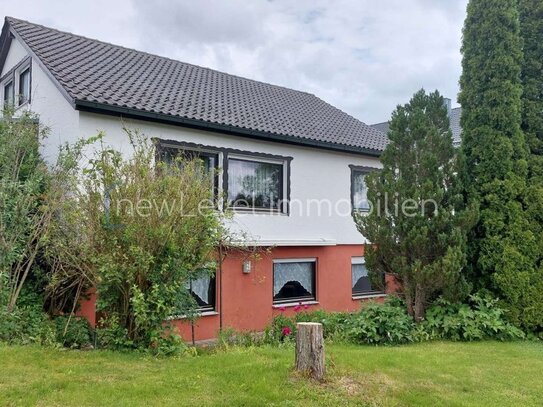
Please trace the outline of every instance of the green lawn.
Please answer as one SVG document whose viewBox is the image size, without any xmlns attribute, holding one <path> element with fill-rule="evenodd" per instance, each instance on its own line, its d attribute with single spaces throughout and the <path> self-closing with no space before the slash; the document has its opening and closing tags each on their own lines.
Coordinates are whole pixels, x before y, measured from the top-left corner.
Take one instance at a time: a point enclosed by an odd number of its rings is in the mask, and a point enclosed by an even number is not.
<svg viewBox="0 0 543 407">
<path fill-rule="evenodd" d="M 295 376 L 292 371 L 293 350 L 263 347 L 231 350 L 203 356 L 166 359 L 157 359 L 134 354 L 124 354 L 101 351 L 67 351 L 34 347 L 14 347 L 0 346 L 0 406 L 25 405 L 36 406 L 116 406 L 243 405 L 248 406 L 271 405 L 285 406 L 338 405 L 408 405 L 487 406 L 500 407 L 510 405 L 543 405 L 543 343 L 528 342 L 508 343 L 485 342 L 481 343 L 441 343 L 437 342 L 399 347 L 369 347 L 338 345 L 327 345 L 328 379 L 323 385 Z"/>
</svg>

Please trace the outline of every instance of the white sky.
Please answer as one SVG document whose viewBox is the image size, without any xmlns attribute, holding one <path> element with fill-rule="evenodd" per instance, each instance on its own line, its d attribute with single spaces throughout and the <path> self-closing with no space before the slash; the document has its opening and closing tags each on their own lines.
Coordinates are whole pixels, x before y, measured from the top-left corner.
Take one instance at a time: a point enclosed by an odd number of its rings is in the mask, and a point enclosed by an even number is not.
<svg viewBox="0 0 543 407">
<path fill-rule="evenodd" d="M 414 92 L 423 87 L 429 91 L 437 89 L 455 102 L 458 91 L 461 58 L 460 54 L 461 32 L 467 0 L 104 0 L 82 1 L 34 0 L 26 2 L 19 0 L 0 0 L 0 15 L 7 15 L 82 35 L 246 77 L 313 93 L 326 101 L 369 124 L 388 120 L 395 105 L 406 103 Z"/>
</svg>

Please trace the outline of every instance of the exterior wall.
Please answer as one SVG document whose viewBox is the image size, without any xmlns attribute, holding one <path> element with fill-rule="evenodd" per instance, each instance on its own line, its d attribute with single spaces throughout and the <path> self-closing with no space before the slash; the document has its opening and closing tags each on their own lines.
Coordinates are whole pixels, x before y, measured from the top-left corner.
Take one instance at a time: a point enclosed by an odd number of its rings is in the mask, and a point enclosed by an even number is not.
<svg viewBox="0 0 543 407">
<path fill-rule="evenodd" d="M 364 244 L 364 239 L 356 229 L 351 215 L 350 190 L 351 177 L 349 165 L 365 166 L 379 168 L 380 164 L 378 158 L 361 155 L 336 152 L 313 148 L 261 141 L 222 134 L 133 120 L 122 120 L 116 117 L 80 112 L 80 136 L 92 136 L 103 130 L 107 144 L 119 149 L 126 154 L 130 153 L 127 136 L 122 129 L 122 125 L 138 130 L 151 137 L 182 142 L 189 142 L 213 147 L 230 148 L 255 153 L 273 154 L 292 158 L 290 172 L 291 200 L 300 202 L 308 210 L 300 210 L 300 206 L 292 202 L 290 215 L 266 214 L 235 214 L 231 226 L 233 231 L 243 232 L 249 241 L 266 242 L 270 245 L 283 246 L 293 246 L 333 244 Z M 321 206 L 322 210 L 319 216 L 317 201 L 326 200 L 331 204 Z"/>
<path fill-rule="evenodd" d="M 383 295 L 364 298 L 353 298 L 351 278 L 351 258 L 363 255 L 364 249 L 362 245 L 341 245 L 339 246 L 311 247 L 276 247 L 260 253 L 258 260 L 254 260 L 247 254 L 239 252 L 229 254 L 223 264 L 221 272 L 217 272 L 217 287 L 216 312 L 206 312 L 193 323 L 183 319 L 177 319 L 172 322 L 185 341 L 202 341 L 216 338 L 221 328 L 221 318 L 223 329 L 232 328 L 238 331 L 263 331 L 275 315 L 283 312 L 287 315 L 294 315 L 293 308 L 299 303 L 283 304 L 273 304 L 273 259 L 280 259 L 311 257 L 316 258 L 316 301 L 301 302 L 307 305 L 309 311 L 320 309 L 328 311 L 357 311 L 369 299 L 382 300 Z M 91 323 L 95 323 L 94 307 L 96 296 L 92 292 L 88 300 L 83 302 L 80 315 L 87 317 Z M 249 259 L 252 263 L 252 270 L 250 274 L 243 274 L 242 269 L 243 262 Z M 392 292 L 395 288 L 392 278 L 387 275 L 387 291 Z"/>
<path fill-rule="evenodd" d="M 79 112 L 74 109 L 52 81 L 36 59 L 32 57 L 31 76 L 31 102 L 17 108 L 15 115 L 20 115 L 24 110 L 29 110 L 39 115 L 40 124 L 48 129 L 48 136 L 42 146 L 42 153 L 46 160 L 51 164 L 55 162 L 59 146 L 67 141 L 76 141 L 78 133 Z M 2 76 L 30 55 L 18 40 L 13 38 L 2 72 Z M 18 89 L 16 77 L 15 89 Z"/>
<path fill-rule="evenodd" d="M 222 275 L 217 274 L 217 286 L 221 286 L 219 280 L 222 276 L 222 327 L 235 329 L 239 331 L 263 331 L 275 315 L 283 312 L 287 315 L 293 315 L 297 303 L 273 305 L 273 259 L 312 257 L 317 258 L 316 279 L 316 301 L 301 302 L 307 305 L 309 311 L 320 309 L 328 311 L 357 311 L 371 297 L 354 299 L 352 295 L 351 258 L 363 255 L 363 245 L 341 245 L 339 246 L 313 247 L 275 247 L 268 253 L 261 255 L 261 259 L 253 262 L 253 268 L 250 274 L 242 274 L 242 265 L 247 256 L 239 253 L 228 256 L 223 265 Z M 214 314 L 200 317 L 194 324 L 194 339 L 189 321 L 177 320 L 173 322 L 186 341 L 198 341 L 216 338 L 220 328 L 220 315 Z M 391 279 L 387 278 L 388 291 L 394 288 Z M 220 298 L 217 297 L 217 310 L 220 310 Z M 373 299 L 382 300 L 382 296 L 377 298 Z M 287 309 L 282 312 L 282 307 Z"/>
<path fill-rule="evenodd" d="M 26 57 L 29 55 L 26 50 L 23 46 L 17 39 L 13 39 L 12 41 L 0 76 L 2 76 L 10 70 Z"/>
</svg>

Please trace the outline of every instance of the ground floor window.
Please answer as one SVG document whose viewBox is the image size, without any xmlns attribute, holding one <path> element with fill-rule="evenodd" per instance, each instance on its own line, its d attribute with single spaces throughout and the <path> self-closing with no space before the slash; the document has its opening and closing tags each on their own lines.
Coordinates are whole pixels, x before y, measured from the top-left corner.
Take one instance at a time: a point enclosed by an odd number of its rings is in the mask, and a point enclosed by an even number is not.
<svg viewBox="0 0 543 407">
<path fill-rule="evenodd" d="M 352 296 L 362 295 L 381 294 L 384 292 L 384 277 L 382 284 L 374 284 L 371 280 L 367 270 L 364 257 L 353 257 L 352 260 L 351 270 L 352 272 Z"/>
<path fill-rule="evenodd" d="M 281 259 L 273 261 L 273 299 L 274 303 L 289 302 L 303 300 L 313 300 L 316 298 L 315 291 L 316 259 Z"/>
<path fill-rule="evenodd" d="M 210 311 L 215 309 L 216 301 L 215 302 L 216 294 L 216 282 L 215 275 L 204 275 L 196 279 L 193 279 L 188 282 L 186 286 L 192 296 L 197 303 L 200 310 L 203 311 Z"/>
</svg>

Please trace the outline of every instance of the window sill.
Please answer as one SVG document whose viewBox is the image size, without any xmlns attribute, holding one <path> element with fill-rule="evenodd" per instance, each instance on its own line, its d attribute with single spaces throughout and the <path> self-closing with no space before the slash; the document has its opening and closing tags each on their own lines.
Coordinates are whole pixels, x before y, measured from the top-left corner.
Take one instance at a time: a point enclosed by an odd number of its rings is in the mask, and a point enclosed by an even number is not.
<svg viewBox="0 0 543 407">
<path fill-rule="evenodd" d="M 209 310 L 211 311 L 207 311 L 199 312 L 197 316 L 199 317 L 214 316 L 219 315 L 219 312 L 218 312 L 214 310 Z M 174 320 L 187 319 L 187 315 L 176 315 L 168 318 L 167 320 Z"/>
<path fill-rule="evenodd" d="M 235 213 L 236 214 L 240 214 L 244 215 L 248 214 L 259 215 L 283 216 L 290 216 L 286 213 L 281 211 L 264 209 L 256 209 L 247 208 L 249 209 L 241 208 L 229 207 L 228 209 Z"/>
<path fill-rule="evenodd" d="M 376 298 L 382 298 L 387 297 L 387 294 L 383 293 L 370 293 L 368 294 L 357 294 L 352 296 L 353 301 L 354 300 L 358 300 Z"/>
<path fill-rule="evenodd" d="M 281 303 L 274 303 L 272 306 L 273 309 L 288 308 L 299 306 L 310 305 L 318 305 L 319 303 L 318 301 L 314 300 L 308 300 L 306 301 L 291 302 Z"/>
</svg>

